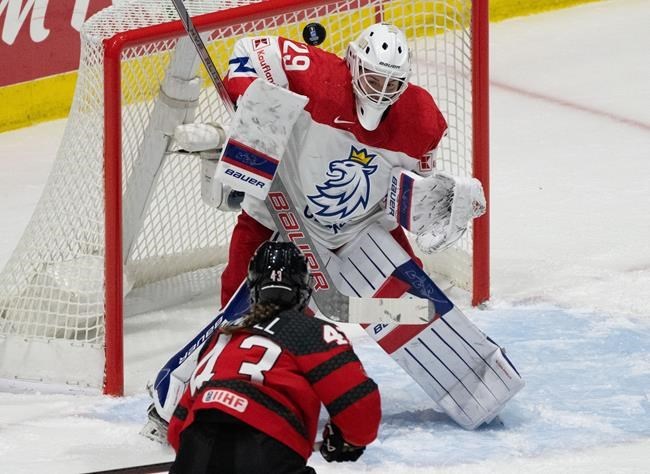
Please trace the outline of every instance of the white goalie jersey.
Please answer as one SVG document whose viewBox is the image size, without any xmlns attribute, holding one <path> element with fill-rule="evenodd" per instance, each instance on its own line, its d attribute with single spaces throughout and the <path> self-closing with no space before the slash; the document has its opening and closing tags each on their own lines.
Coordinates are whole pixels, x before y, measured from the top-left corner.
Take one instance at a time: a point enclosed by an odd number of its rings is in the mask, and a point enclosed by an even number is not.
<svg viewBox="0 0 650 474">
<path fill-rule="evenodd" d="M 401 168 L 422 173 L 430 172 L 433 165 L 433 154 L 446 129 L 446 123 L 428 91 L 411 84 L 397 102 L 389 108 L 377 129 L 373 131 L 364 130 L 357 119 L 349 69 L 343 60 L 320 49 L 278 37 L 258 37 L 239 40 L 236 46 L 226 81 L 226 87 L 233 100 L 237 101 L 254 80 L 261 78 L 309 99 L 304 110 L 296 120 L 278 171 L 297 208 L 302 214 L 312 236 L 319 244 L 331 249 L 340 247 L 369 226 L 385 218 L 384 208 L 393 168 Z M 243 210 L 270 229 L 275 227 L 262 200 L 247 193 L 242 205 Z M 262 179 L 270 174 L 268 167 L 249 167 L 250 174 Z M 387 221 L 386 227 L 397 225 Z"/>
</svg>

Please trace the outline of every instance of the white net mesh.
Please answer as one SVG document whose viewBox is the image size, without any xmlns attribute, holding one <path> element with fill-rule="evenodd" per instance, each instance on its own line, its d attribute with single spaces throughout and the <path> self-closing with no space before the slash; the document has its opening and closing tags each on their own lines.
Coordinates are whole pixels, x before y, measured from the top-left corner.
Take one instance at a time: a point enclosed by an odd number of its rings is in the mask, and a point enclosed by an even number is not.
<svg viewBox="0 0 650 474">
<path fill-rule="evenodd" d="M 0 276 L 0 354 L 6 355 L 0 363 L 0 376 L 101 386 L 104 343 L 104 266 L 105 246 L 104 219 L 104 40 L 114 35 L 176 20 L 176 12 L 168 0 L 122 0 L 92 17 L 84 26 L 77 88 L 65 133 L 45 190 L 21 241 Z M 125 292 L 184 273 L 212 267 L 224 261 L 235 215 L 222 213 L 203 204 L 200 197 L 199 160 L 184 155 L 163 153 L 173 126 L 184 121 L 218 122 L 227 127 L 229 118 L 186 37 L 180 33 L 177 39 L 144 40 L 123 50 L 121 63 L 123 236 L 125 257 Z M 398 0 L 348 0 L 280 13 L 206 32 L 209 51 L 219 71 L 224 71 L 235 40 L 244 35 L 277 34 L 302 41 L 302 29 L 309 21 L 319 21 L 327 30 L 327 40 L 320 46 L 340 55 L 361 30 L 381 18 L 404 29 L 415 57 L 412 81 L 430 90 L 448 121 L 450 130 L 440 149 L 438 167 L 459 175 L 471 175 L 472 158 L 470 1 Z M 471 284 L 470 233 L 455 250 L 435 259 L 427 258 L 427 265 L 465 288 Z M 186 5 L 192 16 L 258 2 L 248 1 L 187 0 Z M 202 284 L 190 277 L 173 288 L 165 285 L 165 291 L 192 291 L 187 286 Z M 191 82 L 198 70 L 200 79 Z"/>
</svg>

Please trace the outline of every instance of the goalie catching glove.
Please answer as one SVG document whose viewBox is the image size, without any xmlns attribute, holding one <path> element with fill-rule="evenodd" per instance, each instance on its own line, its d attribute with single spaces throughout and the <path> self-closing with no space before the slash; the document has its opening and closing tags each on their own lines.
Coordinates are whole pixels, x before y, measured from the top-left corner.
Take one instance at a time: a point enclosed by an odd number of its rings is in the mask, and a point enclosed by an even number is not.
<svg viewBox="0 0 650 474">
<path fill-rule="evenodd" d="M 386 209 L 387 215 L 407 230 L 417 235 L 416 242 L 421 251 L 428 254 L 448 248 L 464 234 L 471 219 L 478 217 L 485 213 L 486 203 L 481 183 L 475 178 L 456 177 L 440 171 L 426 178 L 401 168 L 395 168 L 391 175 L 391 184 Z"/>
<path fill-rule="evenodd" d="M 365 450 L 365 446 L 355 446 L 348 443 L 343 439 L 340 429 L 335 425 L 329 422 L 325 426 L 323 432 L 323 441 L 320 447 L 320 453 L 327 462 L 345 462 L 358 460 Z"/>
</svg>

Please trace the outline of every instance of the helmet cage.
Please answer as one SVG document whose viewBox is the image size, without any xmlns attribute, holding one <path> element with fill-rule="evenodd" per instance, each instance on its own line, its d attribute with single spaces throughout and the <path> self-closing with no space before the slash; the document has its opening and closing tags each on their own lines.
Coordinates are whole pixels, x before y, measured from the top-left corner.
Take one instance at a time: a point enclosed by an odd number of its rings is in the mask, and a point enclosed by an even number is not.
<svg viewBox="0 0 650 474">
<path fill-rule="evenodd" d="M 395 103 L 408 86 L 408 82 L 411 72 L 411 53 L 405 36 L 402 31 L 392 25 L 385 23 L 380 23 L 371 26 L 364 30 L 357 39 L 349 43 L 346 53 L 346 61 L 351 74 L 353 91 L 355 96 L 355 107 L 360 124 L 367 130 L 375 130 L 378 126 L 388 107 Z"/>
<path fill-rule="evenodd" d="M 362 58 L 359 54 L 353 54 L 353 63 L 351 68 L 353 89 L 357 97 L 362 97 L 381 107 L 387 107 L 395 103 L 407 87 L 409 74 L 398 70 L 381 69 Z"/>
</svg>

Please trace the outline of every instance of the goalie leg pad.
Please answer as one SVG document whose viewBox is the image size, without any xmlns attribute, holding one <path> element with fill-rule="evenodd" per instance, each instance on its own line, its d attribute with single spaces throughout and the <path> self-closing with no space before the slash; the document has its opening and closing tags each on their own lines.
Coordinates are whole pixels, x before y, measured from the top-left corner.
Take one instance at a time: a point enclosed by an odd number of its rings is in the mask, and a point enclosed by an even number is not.
<svg viewBox="0 0 650 474">
<path fill-rule="evenodd" d="M 416 298 L 404 293 L 404 289 L 410 286 L 406 283 L 401 281 L 398 274 L 400 266 L 412 260 L 409 255 L 382 226 L 375 224 L 367 229 L 335 254 L 324 248 L 318 247 L 319 254 L 327 263 L 326 268 L 334 283 L 341 292 L 353 298 L 350 303 L 350 318 L 348 322 L 361 322 L 368 321 L 368 315 L 372 314 L 375 320 L 395 321 L 401 324 L 418 324 L 429 321 L 432 313 L 428 299 Z"/>
<path fill-rule="evenodd" d="M 452 419 L 465 429 L 471 430 L 491 421 L 503 408 L 507 402 L 523 388 L 524 382 L 501 348 L 486 336 L 456 307 L 452 308 L 428 325 L 413 326 L 377 325 L 367 328 L 367 331 Z"/>
<path fill-rule="evenodd" d="M 421 333 L 416 341 L 412 341 L 400 350 L 400 356 L 417 365 L 423 361 L 431 361 L 426 366 L 430 380 L 430 395 L 445 411 L 454 420 L 463 427 L 470 430 L 492 420 L 509 400 L 524 386 L 523 381 L 515 369 L 505 357 L 500 347 L 490 340 L 455 307 L 448 313 L 432 323 Z"/>
<path fill-rule="evenodd" d="M 403 262 L 386 241 L 381 241 L 381 250 L 386 250 L 395 261 L 395 265 L 382 287 L 373 296 L 383 296 L 382 292 L 389 291 L 394 298 L 409 293 L 434 303 L 436 316 L 434 321 L 426 325 L 399 326 L 394 324 L 376 324 L 365 329 L 379 344 L 425 391 L 452 419 L 465 429 L 473 429 L 492 420 L 512 397 L 524 387 L 524 381 L 498 345 L 491 340 L 458 309 L 421 268 L 409 259 Z M 370 250 L 369 246 L 354 249 L 352 255 L 359 255 Z M 378 240 L 379 234 L 371 227 L 366 236 Z M 383 254 L 375 255 L 377 263 Z M 370 271 L 364 270 L 364 274 L 371 275 Z M 401 300 L 395 300 L 398 308 Z M 366 297 L 371 289 L 366 288 Z M 339 257 L 346 255 L 347 249 Z"/>
</svg>

